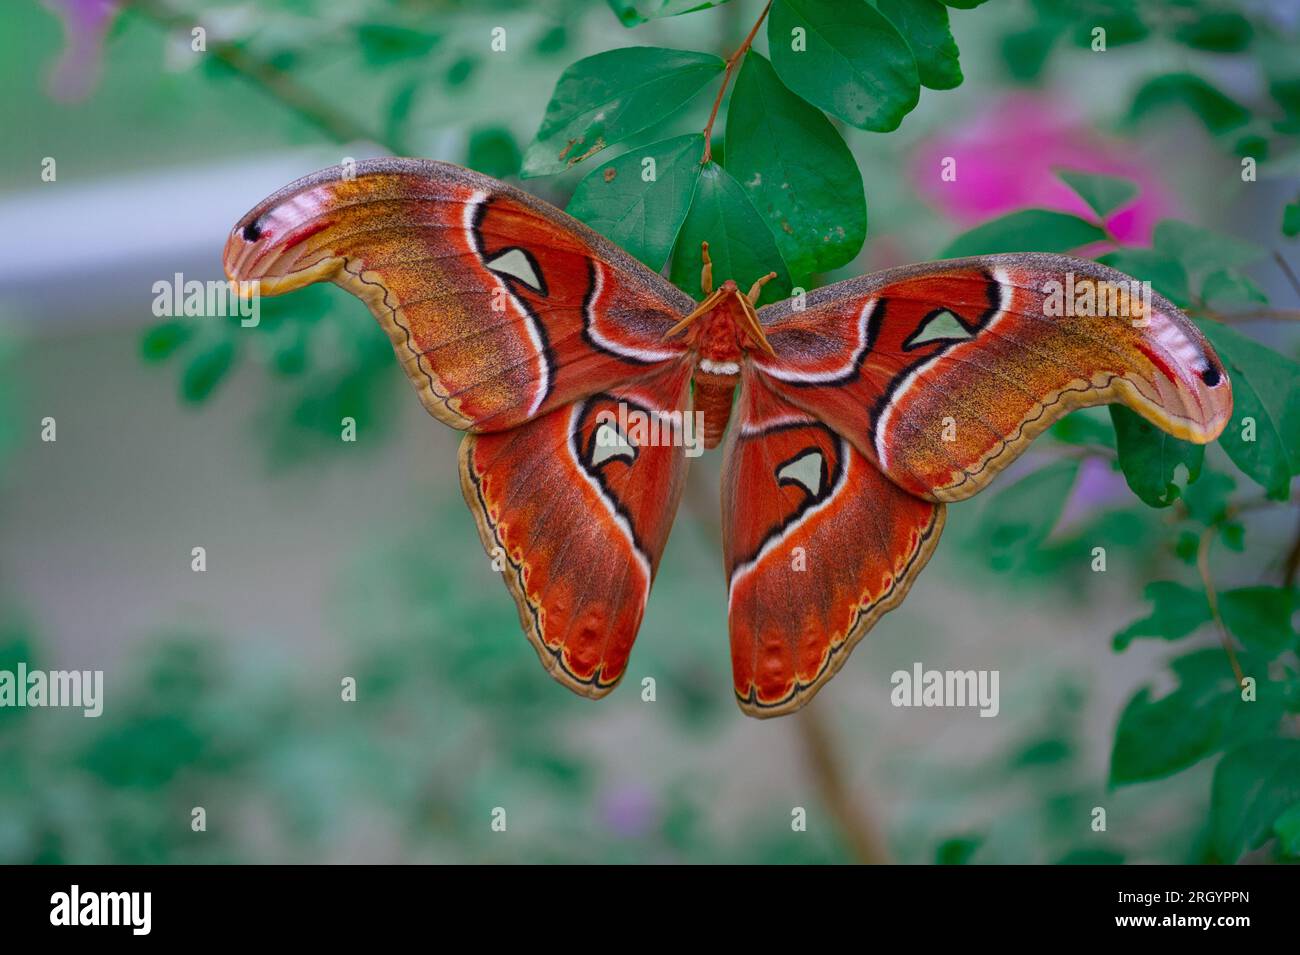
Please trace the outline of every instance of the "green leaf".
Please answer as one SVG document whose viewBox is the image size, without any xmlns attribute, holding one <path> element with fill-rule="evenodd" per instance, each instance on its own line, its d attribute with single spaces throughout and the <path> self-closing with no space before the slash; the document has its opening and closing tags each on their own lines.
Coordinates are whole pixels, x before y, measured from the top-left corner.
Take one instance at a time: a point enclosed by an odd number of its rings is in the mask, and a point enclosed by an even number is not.
<svg viewBox="0 0 1300 955">
<path fill-rule="evenodd" d="M 1289 238 L 1293 238 L 1300 234 L 1300 201 L 1287 203 L 1284 209 L 1282 224 L 1282 233 Z"/>
<path fill-rule="evenodd" d="M 920 84 L 915 59 L 906 41 L 885 17 L 861 0 L 774 0 L 768 19 L 768 37 L 773 66 L 787 87 L 809 102 L 855 127 L 880 132 L 893 131 L 918 103 Z"/>
<path fill-rule="evenodd" d="M 1226 306 L 1232 308 L 1243 308 L 1267 303 L 1268 299 L 1264 292 L 1248 278 L 1227 270 L 1219 270 L 1209 274 L 1202 285 L 1201 297 L 1206 304 L 1218 308 Z"/>
<path fill-rule="evenodd" d="M 194 323 L 177 320 L 169 320 L 158 324 L 147 330 L 141 341 L 142 358 L 150 362 L 163 362 L 192 338 L 194 331 Z"/>
<path fill-rule="evenodd" d="M 980 225 L 956 237 L 941 254 L 940 258 L 948 258 L 1019 251 L 1066 252 L 1105 238 L 1105 233 L 1097 226 L 1071 214 L 1042 209 L 1028 209 L 1011 213 Z"/>
<path fill-rule="evenodd" d="M 569 44 L 569 32 L 565 25 L 561 23 L 553 26 L 543 32 L 533 44 L 534 51 L 541 56 L 548 56 L 559 53 Z"/>
<path fill-rule="evenodd" d="M 947 839 L 936 848 L 935 859 L 935 865 L 964 865 L 969 863 L 971 858 L 983 842 L 983 837 L 977 836 L 962 836 Z"/>
<path fill-rule="evenodd" d="M 956 9 L 968 10 L 976 8 L 988 0 L 940 0 L 945 6 Z"/>
<path fill-rule="evenodd" d="M 227 338 L 217 343 L 193 357 L 183 372 L 181 384 L 181 392 L 184 400 L 193 403 L 201 403 L 207 399 L 232 367 L 235 356 L 235 343 Z"/>
<path fill-rule="evenodd" d="M 702 170 L 694 202 L 680 232 L 671 268 L 671 282 L 698 299 L 704 298 L 701 288 L 701 241 L 709 242 L 715 286 L 731 277 L 743 288 L 768 271 L 777 271 L 777 278 L 766 285 L 760 303 L 780 300 L 790 295 L 791 285 L 788 271 L 770 232 L 748 198 L 744 187 L 716 163 L 709 162 Z"/>
<path fill-rule="evenodd" d="M 685 105 L 725 68 L 723 60 L 710 54 L 651 47 L 631 47 L 599 53 L 570 65 L 558 81 L 535 141 L 526 151 L 522 176 L 533 177 L 558 173 L 605 148 L 663 120 Z"/>
<path fill-rule="evenodd" d="M 1296 609 L 1295 591 L 1289 589 L 1262 585 L 1229 590 L 1219 595 L 1220 614 L 1227 629 L 1251 650 L 1261 654 L 1274 655 L 1295 645 L 1296 633 L 1292 626 L 1292 618 Z"/>
<path fill-rule="evenodd" d="M 1261 847 L 1274 833 L 1275 823 L 1300 801 L 1300 739 L 1275 739 L 1249 742 L 1228 753 L 1215 769 L 1210 806 L 1214 849 L 1224 862 L 1236 862 L 1244 852 Z"/>
<path fill-rule="evenodd" d="M 1092 174 L 1063 170 L 1058 170 L 1057 175 L 1072 189 L 1103 219 L 1111 213 L 1132 201 L 1139 193 L 1139 186 L 1130 180 L 1118 177 L 1099 174 Z"/>
<path fill-rule="evenodd" d="M 1218 322 L 1198 321 L 1198 325 L 1212 344 L 1227 369 L 1233 391 L 1233 417 L 1218 440 L 1229 457 L 1245 474 L 1265 488 L 1270 498 L 1286 500 L 1292 476 L 1300 471 L 1300 365 Z"/>
<path fill-rule="evenodd" d="M 1210 647 L 1174 660 L 1171 665 L 1178 682 L 1176 690 L 1155 699 L 1150 686 L 1142 688 L 1129 702 L 1120 716 L 1111 756 L 1110 785 L 1117 786 L 1161 778 L 1183 770 L 1225 746 L 1274 732 L 1283 712 L 1283 697 L 1277 683 L 1260 682 L 1256 701 L 1243 701 L 1242 692 L 1223 649 Z"/>
<path fill-rule="evenodd" d="M 1300 857 L 1300 801 L 1277 818 L 1272 829 L 1279 840 L 1279 850 L 1282 856 L 1289 858 Z"/>
<path fill-rule="evenodd" d="M 873 0 L 876 7 L 893 25 L 907 42 L 914 56 L 921 85 L 934 90 L 948 90 L 959 86 L 963 80 L 959 62 L 959 51 L 950 29 L 947 9 L 937 0 Z"/>
<path fill-rule="evenodd" d="M 823 114 L 786 89 L 767 60 L 750 51 L 736 79 L 726 121 L 726 168 L 745 188 L 750 200 L 765 220 L 793 276 L 803 283 L 813 274 L 828 271 L 848 263 L 860 250 L 866 235 L 867 215 L 863 184 L 855 159 L 835 128 Z"/>
<path fill-rule="evenodd" d="M 1181 105 L 1195 113 L 1212 134 L 1218 135 L 1242 126 L 1250 121 L 1251 113 L 1247 108 L 1224 94 L 1201 78 L 1190 74 L 1167 74 L 1152 79 L 1139 89 L 1130 108 L 1129 116 L 1132 121 L 1137 121 L 1156 111 L 1162 110 L 1172 105 Z"/>
<path fill-rule="evenodd" d="M 518 174 L 521 163 L 521 154 L 513 134 L 507 128 L 494 126 L 475 130 L 469 138 L 466 161 L 468 167 L 498 179 Z"/>
<path fill-rule="evenodd" d="M 1269 93 L 1285 114 L 1285 118 L 1274 122 L 1274 128 L 1279 132 L 1289 134 L 1300 133 L 1300 77 L 1287 77 L 1273 80 L 1269 85 Z"/>
<path fill-rule="evenodd" d="M 1023 30 L 1007 33 L 1000 42 L 1001 56 L 1012 79 L 1021 83 L 1031 83 L 1039 77 L 1060 34 L 1054 26 L 1040 23 Z"/>
<path fill-rule="evenodd" d="M 669 17 L 716 7 L 729 0 L 606 0 L 607 4 L 625 27 L 633 27 L 654 19 Z"/>
<path fill-rule="evenodd" d="M 1252 23 L 1239 13 L 1223 10 L 1204 12 L 1193 20 L 1179 24 L 1172 32 L 1173 38 L 1193 48 L 1215 52 L 1238 52 L 1248 47 L 1254 35 Z"/>
<path fill-rule="evenodd" d="M 1151 282 L 1153 289 L 1163 295 L 1176 305 L 1185 308 L 1192 302 L 1189 279 L 1185 268 L 1178 259 L 1166 253 L 1154 249 L 1125 247 L 1097 257 L 1097 261 L 1142 280 Z"/>
<path fill-rule="evenodd" d="M 1179 499 L 1182 489 L 1199 478 L 1204 456 L 1204 446 L 1180 440 L 1151 424 L 1135 412 L 1122 405 L 1109 405 L 1115 431 L 1119 463 L 1129 487 L 1143 502 L 1152 507 L 1167 507 Z"/>
<path fill-rule="evenodd" d="M 457 58 L 447 69 L 444 75 L 444 82 L 447 87 L 454 89 L 463 85 L 470 79 L 478 67 L 479 61 L 477 57 L 468 54 Z"/>
<path fill-rule="evenodd" d="M 1056 462 L 1031 473 L 1004 487 L 990 499 L 981 515 L 981 523 L 986 529 L 981 537 L 986 543 L 988 561 L 991 568 L 1001 573 L 1026 566 L 1051 533 L 1059 518 L 1078 473 L 1078 462 L 1067 460 Z"/>
<path fill-rule="evenodd" d="M 418 95 L 422 87 L 421 80 L 410 80 L 402 84 L 394 94 L 389 104 L 385 119 L 384 132 L 385 140 L 405 152 L 405 144 L 406 130 Z"/>
<path fill-rule="evenodd" d="M 1100 408 L 1087 408 L 1070 413 L 1051 426 L 1050 433 L 1052 437 L 1067 444 L 1078 445 L 1098 445 L 1104 447 L 1115 447 L 1115 430 L 1105 418 L 1105 414 Z"/>
<path fill-rule="evenodd" d="M 371 66 L 383 66 L 391 63 L 426 56 L 440 41 L 440 35 L 393 24 L 367 23 L 358 27 L 358 39 L 363 59 Z"/>
<path fill-rule="evenodd" d="M 696 133 L 666 140 L 634 149 L 596 169 L 580 182 L 569 202 L 566 211 L 606 236 L 655 271 L 660 271 L 668 260 L 694 197 L 702 168 L 700 161 L 704 146 L 703 134 Z M 653 170 L 653 182 L 643 179 Z M 653 159 L 653 168 L 645 162 Z"/>
<path fill-rule="evenodd" d="M 1153 235 L 1153 248 L 1180 261 L 1190 275 L 1200 276 L 1212 271 L 1242 266 L 1258 260 L 1266 254 L 1265 250 L 1251 242 L 1176 220 L 1163 220 L 1156 225 Z"/>
<path fill-rule="evenodd" d="M 1148 616 L 1136 621 L 1117 633 L 1113 639 L 1113 646 L 1117 651 L 1125 649 L 1132 640 L 1140 638 L 1157 638 L 1171 641 L 1181 639 L 1193 633 L 1212 619 L 1204 592 L 1170 581 L 1156 581 L 1145 585 L 1144 598 L 1154 606 Z"/>
<path fill-rule="evenodd" d="M 1186 489 L 1183 495 L 1184 502 L 1189 518 L 1206 526 L 1223 521 L 1227 515 L 1229 499 L 1236 485 L 1235 481 L 1230 475 L 1209 470 L 1200 480 Z"/>
</svg>

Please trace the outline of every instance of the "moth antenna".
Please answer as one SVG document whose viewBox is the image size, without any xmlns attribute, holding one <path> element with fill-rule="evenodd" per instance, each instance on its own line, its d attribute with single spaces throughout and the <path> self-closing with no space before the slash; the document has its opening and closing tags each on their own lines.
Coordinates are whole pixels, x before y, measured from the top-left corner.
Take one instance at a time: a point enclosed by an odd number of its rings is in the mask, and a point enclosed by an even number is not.
<svg viewBox="0 0 1300 955">
<path fill-rule="evenodd" d="M 766 337 L 763 331 L 753 304 L 747 296 L 740 299 L 743 314 L 746 316 L 748 327 L 747 331 L 763 351 L 773 358 L 778 357 Z"/>
<path fill-rule="evenodd" d="M 701 252 L 703 264 L 701 275 L 701 288 L 703 293 L 707 296 L 713 292 L 713 282 L 712 265 L 707 241 L 702 241 L 701 245 L 702 247 Z"/>
<path fill-rule="evenodd" d="M 777 277 L 777 273 L 772 271 L 756 280 L 747 294 L 747 298 L 751 305 L 756 305 L 762 289 L 764 285 Z"/>
<path fill-rule="evenodd" d="M 713 292 L 690 313 L 672 327 L 661 337 L 660 341 L 664 341 L 674 336 L 691 325 L 700 317 L 710 311 L 725 294 L 724 290 L 718 290 Z"/>
</svg>

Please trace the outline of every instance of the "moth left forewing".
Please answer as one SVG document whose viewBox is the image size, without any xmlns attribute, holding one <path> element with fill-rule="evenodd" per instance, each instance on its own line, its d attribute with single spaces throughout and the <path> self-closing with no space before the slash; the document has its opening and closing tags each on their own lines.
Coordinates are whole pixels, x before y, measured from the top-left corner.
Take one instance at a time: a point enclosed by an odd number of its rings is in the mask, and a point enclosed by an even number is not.
<svg viewBox="0 0 1300 955">
<path fill-rule="evenodd" d="M 1178 438 L 1204 443 L 1218 435 L 1231 415 L 1231 388 L 1221 363 L 1199 331 L 1175 306 L 1132 277 L 1089 261 L 1060 255 L 1010 254 L 932 263 L 867 276 L 811 292 L 802 311 L 794 301 L 766 307 L 759 314 L 777 358 L 755 354 L 753 363 L 778 393 L 845 435 L 895 482 L 913 493 L 936 500 L 961 500 L 981 489 L 1036 436 L 1072 409 L 1112 402 L 1123 403 Z"/>
<path fill-rule="evenodd" d="M 464 430 L 483 431 L 507 429 L 575 400 L 647 374 L 682 355 L 682 345 L 659 340 L 692 304 L 688 296 L 574 219 L 520 190 L 457 166 L 432 161 L 387 159 L 359 162 L 353 171 L 334 166 L 294 183 L 255 206 L 231 232 L 225 251 L 225 269 L 232 280 L 261 282 L 261 294 L 282 294 L 316 281 L 333 281 L 362 299 L 388 334 L 398 359 L 427 409 L 442 422 Z"/>
</svg>

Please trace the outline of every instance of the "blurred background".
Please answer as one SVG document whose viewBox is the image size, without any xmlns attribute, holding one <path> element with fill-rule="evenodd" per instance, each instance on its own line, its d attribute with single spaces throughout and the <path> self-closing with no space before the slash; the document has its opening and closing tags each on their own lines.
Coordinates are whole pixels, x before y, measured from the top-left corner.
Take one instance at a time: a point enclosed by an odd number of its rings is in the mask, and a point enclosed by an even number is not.
<svg viewBox="0 0 1300 955">
<path fill-rule="evenodd" d="M 602 2 L 100 2 L 6 3 L 0 40 L 4 91 L 0 178 L 0 665 L 104 670 L 105 711 L 0 709 L 0 862 L 1205 862 L 1211 765 L 1136 786 L 1109 787 L 1110 754 L 1120 710 L 1140 687 L 1167 681 L 1168 643 L 1142 640 L 1117 653 L 1111 637 L 1148 611 L 1141 592 L 1151 580 L 1196 578 L 1177 552 L 1181 516 L 1141 505 L 1109 461 L 1049 435 L 977 499 L 951 508 L 945 539 L 903 606 L 883 619 L 809 708 L 795 717 L 760 722 L 742 717 L 732 698 L 717 512 L 719 454 L 696 460 L 624 684 L 599 704 L 577 698 L 543 673 L 459 494 L 455 434 L 422 411 L 366 308 L 333 286 L 264 301 L 258 329 L 220 318 L 162 322 L 152 313 L 155 281 L 218 279 L 226 231 L 255 202 L 294 178 L 346 158 L 398 153 L 457 161 L 501 178 L 514 176 L 561 70 L 579 57 L 632 43 L 729 53 L 762 8 L 749 0 L 629 28 Z M 1099 55 L 1044 20 L 1043 3 L 998 0 L 950 14 L 966 81 L 954 91 L 929 91 L 895 134 L 845 132 L 864 176 L 871 224 L 862 254 L 824 281 L 935 256 L 957 234 L 988 217 L 1028 205 L 1075 208 L 1052 171 L 1062 165 L 1125 176 L 1142 185 L 1140 200 L 1110 225 L 1123 241 L 1145 245 L 1157 220 L 1173 216 L 1267 245 L 1276 244 L 1275 211 L 1297 196 L 1294 155 L 1241 182 L 1239 153 L 1189 110 L 1135 116 L 1134 93 L 1153 75 L 1197 71 L 1241 101 L 1261 96 L 1258 62 L 1158 36 Z M 919 661 L 927 668 L 1000 670 L 1001 713 L 890 706 L 890 673 Z M 1250 552 L 1215 557 L 1222 587 L 1274 579 L 1295 529 L 1294 509 L 1243 515 Z M 1300 7 L 1284 2 L 1246 6 L 1279 37 L 1294 37 Z M 1283 271 L 1265 260 L 1251 276 L 1279 307 L 1298 308 Z M 1294 358 L 1299 352 L 1293 325 L 1261 323 L 1241 330 Z M 586 170 L 524 184 L 560 207 Z M 938 157 L 961 155 L 961 188 L 943 188 Z M 684 132 L 703 126 L 710 94 L 672 122 Z M 1075 434 L 1109 426 L 1105 410 L 1073 416 Z M 489 52 L 490 30 L 508 25 L 508 54 Z M 357 419 L 356 443 L 338 440 L 342 417 Z M 1092 547 L 1108 548 L 1107 573 L 1091 571 Z M 1107 832 L 1092 831 L 1092 807 L 1107 808 Z M 508 811 L 508 832 L 491 831 L 494 807 Z M 808 810 L 807 832 L 791 831 L 793 808 Z M 190 829 L 195 806 L 207 810 L 207 832 Z M 356 702 L 340 699 L 345 677 L 357 679 Z M 56 419 L 57 441 L 40 440 L 44 418 Z M 190 569 L 196 546 L 206 548 L 207 571 Z M 193 25 L 206 30 L 206 51 L 192 50 Z M 657 681 L 655 702 L 640 699 L 645 676 Z"/>
</svg>

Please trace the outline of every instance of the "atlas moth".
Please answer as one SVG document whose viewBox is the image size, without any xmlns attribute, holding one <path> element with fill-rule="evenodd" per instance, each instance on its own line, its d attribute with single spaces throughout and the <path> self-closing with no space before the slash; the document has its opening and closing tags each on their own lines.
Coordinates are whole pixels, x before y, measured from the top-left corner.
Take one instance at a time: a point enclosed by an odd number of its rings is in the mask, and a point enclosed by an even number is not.
<svg viewBox="0 0 1300 955">
<path fill-rule="evenodd" d="M 232 230 L 223 255 L 227 276 L 272 296 L 330 280 L 363 300 L 380 323 L 424 407 L 438 420 L 466 433 L 459 452 L 460 483 L 486 550 L 499 558 L 524 631 L 550 675 L 580 695 L 602 698 L 623 678 L 683 488 L 687 458 L 680 444 L 642 443 L 616 431 L 629 409 L 650 418 L 702 413 L 705 448 L 724 443 L 721 527 L 734 688 L 741 710 L 757 718 L 789 713 L 809 702 L 881 616 L 901 602 L 938 543 L 947 504 L 976 494 L 1050 424 L 1073 409 L 1118 401 L 1179 439 L 1205 444 L 1219 435 L 1231 415 L 1231 386 L 1222 364 L 1194 324 L 1158 294 L 1119 310 L 1103 290 L 1133 288 L 1131 277 L 1093 262 L 1056 254 L 1010 253 L 905 266 L 815 289 L 803 298 L 757 307 L 765 276 L 744 291 L 730 275 L 715 288 L 706 245 L 701 251 L 703 301 L 699 303 L 582 223 L 519 189 L 454 165 L 418 159 L 360 161 L 347 177 L 336 166 L 294 182 L 257 205 Z M 1045 307 L 1046 290 L 1091 283 L 1104 306 L 1082 315 Z M 790 569 L 795 549 L 805 557 L 802 573 Z"/>
</svg>

